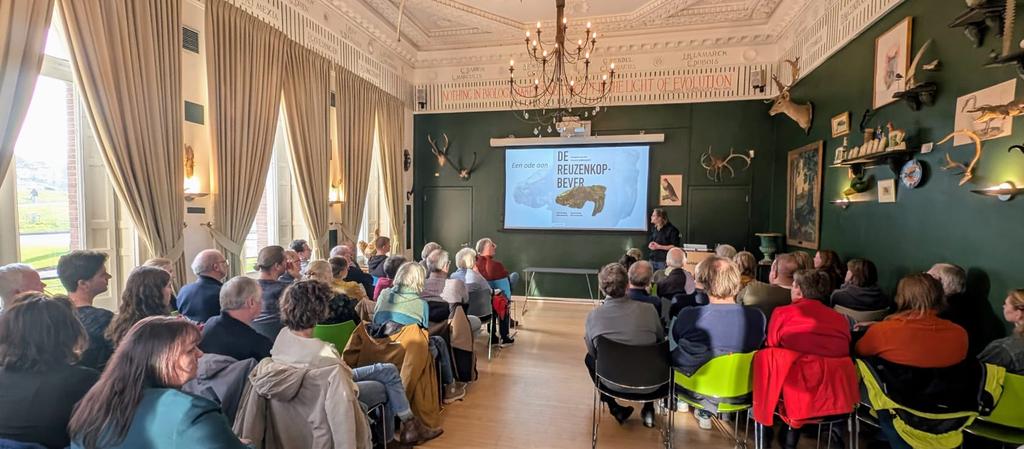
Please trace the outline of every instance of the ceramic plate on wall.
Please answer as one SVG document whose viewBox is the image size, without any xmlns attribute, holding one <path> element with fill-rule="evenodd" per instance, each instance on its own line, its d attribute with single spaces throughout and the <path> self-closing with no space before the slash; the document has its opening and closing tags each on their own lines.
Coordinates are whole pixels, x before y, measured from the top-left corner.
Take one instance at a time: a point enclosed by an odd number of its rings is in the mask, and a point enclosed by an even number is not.
<svg viewBox="0 0 1024 449">
<path fill-rule="evenodd" d="M 923 177 L 923 169 L 921 165 L 917 160 L 913 159 L 904 164 L 900 172 L 900 179 L 905 186 L 909 188 L 914 188 L 919 185 Z"/>
</svg>

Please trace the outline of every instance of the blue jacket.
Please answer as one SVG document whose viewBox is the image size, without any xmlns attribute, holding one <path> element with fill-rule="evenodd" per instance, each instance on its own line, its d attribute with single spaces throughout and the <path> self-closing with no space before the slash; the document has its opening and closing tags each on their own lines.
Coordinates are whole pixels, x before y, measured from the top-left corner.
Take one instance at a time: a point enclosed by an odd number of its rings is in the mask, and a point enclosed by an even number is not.
<svg viewBox="0 0 1024 449">
<path fill-rule="evenodd" d="M 125 439 L 116 445 L 103 447 L 103 449 L 248 449 L 234 434 L 230 425 L 217 404 L 209 400 L 174 389 L 158 388 L 147 388 L 136 410 Z M 83 446 L 74 441 L 70 448 L 77 449 Z"/>
<path fill-rule="evenodd" d="M 222 286 L 221 282 L 210 277 L 200 275 L 196 281 L 182 287 L 177 297 L 177 306 L 180 314 L 197 323 L 205 323 L 209 318 L 220 314 L 219 294 Z"/>
</svg>

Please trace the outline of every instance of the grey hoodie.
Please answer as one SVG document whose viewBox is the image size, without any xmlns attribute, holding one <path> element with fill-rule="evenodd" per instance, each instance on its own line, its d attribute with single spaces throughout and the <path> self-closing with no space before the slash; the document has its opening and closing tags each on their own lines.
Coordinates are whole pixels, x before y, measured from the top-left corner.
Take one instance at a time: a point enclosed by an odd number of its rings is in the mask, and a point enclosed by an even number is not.
<svg viewBox="0 0 1024 449">
<path fill-rule="evenodd" d="M 221 405 L 222 411 L 227 418 L 229 422 L 233 422 L 237 413 L 239 400 L 248 382 L 246 378 L 256 365 L 257 361 L 253 359 L 239 361 L 227 356 L 209 353 L 203 355 L 199 360 L 197 372 L 197 377 L 185 384 L 182 389 L 187 392 L 209 399 Z"/>
</svg>

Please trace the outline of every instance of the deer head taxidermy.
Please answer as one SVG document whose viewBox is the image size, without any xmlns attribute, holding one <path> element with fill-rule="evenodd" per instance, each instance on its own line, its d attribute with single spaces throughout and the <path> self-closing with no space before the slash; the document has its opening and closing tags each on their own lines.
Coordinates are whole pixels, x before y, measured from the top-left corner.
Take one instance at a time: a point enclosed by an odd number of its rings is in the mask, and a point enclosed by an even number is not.
<svg viewBox="0 0 1024 449">
<path fill-rule="evenodd" d="M 431 135 L 427 134 L 427 139 L 430 145 L 433 153 L 437 158 L 439 166 L 442 167 L 448 164 L 458 175 L 462 181 L 468 181 L 477 164 L 477 153 L 473 152 L 473 158 L 471 164 L 465 168 L 453 161 L 448 155 L 450 143 L 449 139 L 445 133 L 442 133 L 443 145 L 439 148 L 437 144 L 434 140 Z"/>
<path fill-rule="evenodd" d="M 792 79 L 789 85 L 783 85 L 776 75 L 771 76 L 779 91 L 779 94 L 771 100 L 767 100 L 766 103 L 773 103 L 769 113 L 772 117 L 780 113 L 784 113 L 797 123 L 805 132 L 805 134 L 809 132 L 813 117 L 813 104 L 809 102 L 804 104 L 799 104 L 792 101 L 790 95 L 790 89 L 796 82 L 799 78 L 799 57 L 795 60 L 784 60 L 790 66 L 792 74 Z"/>
<path fill-rule="evenodd" d="M 724 170 L 729 170 L 731 177 L 735 177 L 735 171 L 729 162 L 735 158 L 742 160 L 745 164 L 742 171 L 749 167 L 751 158 L 742 154 L 736 154 L 731 148 L 728 155 L 723 158 L 718 157 L 712 154 L 710 145 L 708 151 L 701 154 L 701 164 L 707 171 L 707 178 L 715 182 L 721 181 Z"/>
<path fill-rule="evenodd" d="M 980 137 L 974 132 L 970 130 L 957 130 L 947 136 L 938 143 L 940 145 L 948 141 L 956 136 L 961 136 L 970 138 L 975 143 L 975 155 L 968 165 L 958 162 L 952 160 L 947 152 L 946 157 L 946 164 L 941 168 L 948 170 L 958 169 L 962 171 L 959 185 L 962 186 L 972 179 L 973 175 L 973 170 L 980 159 L 982 154 L 982 145 Z"/>
</svg>

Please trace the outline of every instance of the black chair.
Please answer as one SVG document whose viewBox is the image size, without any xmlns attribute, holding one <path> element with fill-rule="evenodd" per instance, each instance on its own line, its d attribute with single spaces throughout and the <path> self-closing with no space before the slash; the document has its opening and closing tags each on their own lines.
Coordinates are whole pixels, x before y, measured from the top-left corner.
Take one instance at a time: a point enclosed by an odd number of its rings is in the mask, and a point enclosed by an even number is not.
<svg viewBox="0 0 1024 449">
<path fill-rule="evenodd" d="M 655 402 L 665 416 L 665 422 L 662 428 L 663 443 L 667 448 L 672 449 L 673 414 L 665 405 L 673 393 L 672 382 L 672 370 L 669 357 L 669 343 L 665 341 L 652 345 L 636 346 L 621 343 L 599 336 L 595 341 L 597 356 L 595 360 L 595 384 L 592 435 L 592 448 L 596 448 L 598 431 L 602 408 L 600 398 L 602 393 L 616 399 L 624 401 L 646 403 Z"/>
</svg>

